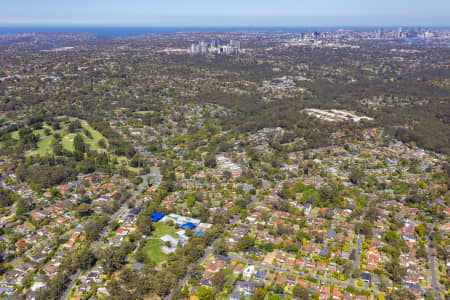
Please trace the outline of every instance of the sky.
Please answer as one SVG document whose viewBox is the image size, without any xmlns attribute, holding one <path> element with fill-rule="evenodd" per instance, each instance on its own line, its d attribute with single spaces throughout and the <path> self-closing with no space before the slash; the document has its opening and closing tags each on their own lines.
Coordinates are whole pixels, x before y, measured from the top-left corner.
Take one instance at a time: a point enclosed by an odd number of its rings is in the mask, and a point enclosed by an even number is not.
<svg viewBox="0 0 450 300">
<path fill-rule="evenodd" d="M 241 26 L 252 27 L 329 26 L 450 26 L 450 0 L 2 0 L 0 12 L 0 25 L 79 25 L 171 27 L 175 26 L 202 27 L 214 26 L 219 27 L 237 27 Z"/>
</svg>

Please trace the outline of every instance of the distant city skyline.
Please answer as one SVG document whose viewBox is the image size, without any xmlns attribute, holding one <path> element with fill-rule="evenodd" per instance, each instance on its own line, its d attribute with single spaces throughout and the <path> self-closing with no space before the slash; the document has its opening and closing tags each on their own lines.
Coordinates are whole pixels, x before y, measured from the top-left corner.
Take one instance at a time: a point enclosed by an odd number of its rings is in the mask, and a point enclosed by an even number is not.
<svg viewBox="0 0 450 300">
<path fill-rule="evenodd" d="M 44 0 L 37 1 L 18 0 L 3 2 L 0 14 L 0 26 L 34 25 L 61 26 L 143 26 L 166 27 L 178 26 L 207 27 L 213 26 L 278 27 L 313 26 L 450 26 L 450 0 L 431 0 L 427 1 L 409 0 L 384 0 L 372 1 L 350 0 L 319 0 L 313 1 L 291 0 L 240 0 L 215 1 L 197 0 L 131 0 L 127 1 L 111 0 L 89 0 L 66 1 Z"/>
</svg>

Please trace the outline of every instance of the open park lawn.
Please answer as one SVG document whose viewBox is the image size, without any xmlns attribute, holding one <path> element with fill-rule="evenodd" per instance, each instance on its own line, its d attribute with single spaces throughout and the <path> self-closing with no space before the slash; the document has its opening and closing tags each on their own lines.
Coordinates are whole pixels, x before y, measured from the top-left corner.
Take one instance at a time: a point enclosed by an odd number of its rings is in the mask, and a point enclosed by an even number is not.
<svg viewBox="0 0 450 300">
<path fill-rule="evenodd" d="M 161 248 L 164 246 L 164 243 L 159 240 L 159 238 L 167 234 L 171 234 L 174 238 L 176 230 L 175 227 L 167 225 L 163 223 L 159 222 L 153 224 L 154 230 L 151 237 L 147 238 L 146 244 L 143 250 L 146 256 L 153 261 L 158 264 L 163 261 L 167 259 L 168 255 L 163 252 Z"/>
</svg>

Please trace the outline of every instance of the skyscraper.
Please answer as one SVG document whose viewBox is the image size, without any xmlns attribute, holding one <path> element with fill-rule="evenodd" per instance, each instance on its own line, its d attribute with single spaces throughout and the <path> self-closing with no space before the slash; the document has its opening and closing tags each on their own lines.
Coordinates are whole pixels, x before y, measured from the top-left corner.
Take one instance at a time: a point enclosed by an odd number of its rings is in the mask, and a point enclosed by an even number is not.
<svg viewBox="0 0 450 300">
<path fill-rule="evenodd" d="M 197 44 L 191 44 L 188 50 L 189 53 L 194 54 L 199 52 L 199 48 Z"/>
<path fill-rule="evenodd" d="M 206 53 L 208 49 L 208 46 L 206 42 L 202 41 L 200 41 L 199 44 L 199 49 L 200 53 Z"/>
<path fill-rule="evenodd" d="M 230 40 L 230 45 L 233 49 L 234 52 L 239 52 L 240 50 L 240 41 Z"/>
<path fill-rule="evenodd" d="M 216 47 L 220 47 L 222 44 L 222 42 L 220 38 L 218 37 L 216 37 L 215 44 L 216 42 Z"/>
</svg>

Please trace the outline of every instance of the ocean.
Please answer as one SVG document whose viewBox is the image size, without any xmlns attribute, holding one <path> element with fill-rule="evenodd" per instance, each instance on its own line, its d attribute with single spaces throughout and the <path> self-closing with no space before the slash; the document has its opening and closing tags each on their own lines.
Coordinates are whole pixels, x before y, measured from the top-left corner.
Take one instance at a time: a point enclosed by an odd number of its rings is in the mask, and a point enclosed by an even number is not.
<svg viewBox="0 0 450 300">
<path fill-rule="evenodd" d="M 160 34 L 182 32 L 219 32 L 242 31 L 254 31 L 279 32 L 319 31 L 341 29 L 364 30 L 373 30 L 377 27 L 114 27 L 88 26 L 17 26 L 0 26 L 0 35 L 9 34 L 13 34 L 33 32 L 66 32 L 89 33 L 97 36 L 110 37 L 124 37 L 156 33 Z"/>
</svg>

